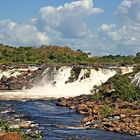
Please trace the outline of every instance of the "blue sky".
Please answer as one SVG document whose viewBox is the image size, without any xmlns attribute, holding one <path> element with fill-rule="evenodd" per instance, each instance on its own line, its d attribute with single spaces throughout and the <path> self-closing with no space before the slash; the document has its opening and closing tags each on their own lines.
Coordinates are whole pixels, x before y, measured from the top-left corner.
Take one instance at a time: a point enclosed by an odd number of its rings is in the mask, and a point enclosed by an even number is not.
<svg viewBox="0 0 140 140">
<path fill-rule="evenodd" d="M 28 20 L 29 18 L 33 17 L 38 14 L 38 12 L 41 7 L 48 6 L 52 6 L 56 7 L 64 4 L 65 3 L 72 2 L 72 0 L 1 0 L 0 9 L 0 19 L 10 19 L 19 22 L 24 22 Z M 93 22 L 90 20 L 89 24 L 90 23 L 96 24 L 95 25 L 101 24 L 104 22 L 110 23 L 115 22 L 117 22 L 116 18 L 114 16 L 115 11 L 119 5 L 121 1 L 122 0 L 118 0 L 112 1 L 113 0 L 108 0 L 108 5 L 105 0 L 94 0 L 94 4 L 99 7 L 100 7 L 106 11 L 105 13 L 98 15 L 92 19 L 95 22 Z M 94 18 L 96 18 L 96 20 L 94 20 Z"/>
<path fill-rule="evenodd" d="M 140 31 L 140 0 L 75 0 L 1 0 L 0 7 L 0 42 L 10 45 L 19 46 L 37 46 L 45 44 L 67 45 L 75 49 L 80 49 L 87 52 L 90 52 L 95 55 L 122 54 L 127 54 L 125 55 L 134 54 L 140 50 L 140 34 L 138 30 Z"/>
</svg>

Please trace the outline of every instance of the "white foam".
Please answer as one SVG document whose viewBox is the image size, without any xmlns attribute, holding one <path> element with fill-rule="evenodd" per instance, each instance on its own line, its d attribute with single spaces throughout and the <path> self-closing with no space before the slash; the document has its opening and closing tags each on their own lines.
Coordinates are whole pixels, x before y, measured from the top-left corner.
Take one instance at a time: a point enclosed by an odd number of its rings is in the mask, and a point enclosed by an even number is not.
<svg viewBox="0 0 140 140">
<path fill-rule="evenodd" d="M 6 76 L 8 78 L 12 76 L 16 77 L 22 73 L 14 69 L 13 70 L 1 71 L 0 72 L 0 79 L 4 76 Z"/>
<path fill-rule="evenodd" d="M 123 75 L 125 74 L 132 73 L 134 68 L 133 66 L 122 66 L 124 67 L 120 67 L 120 69 Z"/>
<path fill-rule="evenodd" d="M 134 77 L 132 80 L 132 83 L 136 86 L 140 88 L 140 72 L 138 72 Z"/>
<path fill-rule="evenodd" d="M 108 79 L 116 74 L 116 71 L 114 70 L 101 69 L 97 70 L 90 68 L 90 75 L 88 78 L 84 77 L 87 72 L 89 72 L 89 69 L 82 69 L 77 80 L 73 82 L 65 84 L 66 80 L 67 82 L 71 74 L 71 71 L 72 67 L 62 66 L 58 71 L 55 67 L 53 70 L 50 68 L 48 68 L 44 71 L 42 80 L 38 83 L 31 89 L 29 90 L 25 90 L 13 92 L 10 92 L 0 93 L 0 97 L 4 98 L 7 97 L 9 98 L 7 99 L 40 99 L 51 98 L 66 97 L 70 97 L 77 96 L 83 94 L 91 94 L 90 90 L 94 88 L 92 87 L 96 85 L 98 86 L 107 81 Z"/>
</svg>

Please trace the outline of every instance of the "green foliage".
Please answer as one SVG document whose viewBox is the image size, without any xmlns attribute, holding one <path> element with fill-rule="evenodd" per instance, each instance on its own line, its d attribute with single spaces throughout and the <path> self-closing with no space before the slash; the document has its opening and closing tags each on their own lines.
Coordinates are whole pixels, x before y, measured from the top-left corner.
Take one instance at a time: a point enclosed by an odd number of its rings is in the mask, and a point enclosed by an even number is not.
<svg viewBox="0 0 140 140">
<path fill-rule="evenodd" d="M 88 57 L 89 56 L 81 51 L 74 51 L 71 49 L 67 47 L 51 46 L 41 46 L 40 48 L 28 47 L 21 47 L 17 48 L 3 45 L 4 44 L 0 44 L 0 62 L 3 63 L 31 63 L 29 64 L 36 63 L 76 63 L 84 61 L 85 61 Z"/>
<path fill-rule="evenodd" d="M 10 129 L 10 125 L 7 121 L 0 119 L 0 128 L 6 132 L 8 132 Z"/>
<path fill-rule="evenodd" d="M 107 56 L 99 57 L 95 62 L 95 63 L 100 64 L 106 64 L 111 65 L 109 64 L 114 65 L 122 65 L 126 64 L 124 65 L 129 64 L 134 64 L 134 56 L 126 56 L 116 55 L 112 56 L 114 55 L 111 55 Z"/>
<path fill-rule="evenodd" d="M 122 64 L 134 64 L 134 57 L 132 56 L 119 56 L 121 55 L 112 56 L 112 55 L 100 57 L 91 57 L 91 54 L 89 58 L 89 55 L 91 53 L 84 53 L 83 51 L 79 50 L 75 51 L 66 46 L 62 47 L 58 46 L 51 46 L 42 45 L 42 46 L 37 48 L 28 46 L 24 47 L 20 47 L 18 48 L 9 46 L 2 44 L 0 44 L 0 63 L 13 63 L 32 64 L 48 63 L 51 64 L 57 63 L 74 64 L 107 64 L 111 65 Z M 139 54 L 136 56 L 139 57 Z"/>
<path fill-rule="evenodd" d="M 7 121 L 0 119 L 0 129 L 6 132 L 15 132 L 20 135 L 22 135 L 25 139 L 26 140 L 32 140 L 33 138 L 33 137 L 37 140 L 42 140 L 43 139 L 42 136 L 42 132 L 40 131 L 36 131 L 33 133 L 32 133 L 31 137 L 30 134 L 26 134 L 25 132 L 22 132 L 22 130 L 17 128 L 10 128 L 10 126 L 11 124 Z"/>
<path fill-rule="evenodd" d="M 136 55 L 136 58 L 135 56 L 134 61 L 138 64 L 140 64 L 140 53 L 139 51 Z"/>
<path fill-rule="evenodd" d="M 43 139 L 42 134 L 42 132 L 40 131 L 35 131 L 36 136 L 37 140 L 42 140 Z"/>
<path fill-rule="evenodd" d="M 105 117 L 109 117 L 111 115 L 112 111 L 112 109 L 110 107 L 106 106 L 104 108 L 100 108 L 98 112 L 99 112 L 101 116 Z"/>
<path fill-rule="evenodd" d="M 128 76 L 124 75 L 120 75 L 116 74 L 115 76 L 109 79 L 106 83 L 99 87 L 98 86 L 99 93 L 100 93 L 105 97 L 111 96 L 111 97 L 115 99 L 115 98 L 119 98 L 123 100 L 131 102 L 132 101 L 139 101 L 140 99 L 140 93 L 139 89 L 132 84 L 130 78 L 129 80 Z M 109 92 L 108 84 L 109 86 L 110 84 L 113 89 L 113 91 L 111 92 Z"/>
<path fill-rule="evenodd" d="M 115 91 L 115 95 L 113 95 L 124 100 L 129 101 L 139 100 L 140 99 L 140 95 L 139 90 L 135 87 L 133 85 L 131 82 L 131 81 L 127 76 L 123 75 L 115 75 L 111 80 L 111 81 L 114 85 Z"/>
<path fill-rule="evenodd" d="M 93 96 L 93 100 L 95 101 L 99 101 L 101 98 L 101 94 L 99 93 L 95 93 Z"/>
<path fill-rule="evenodd" d="M 140 72 L 140 64 L 138 64 L 138 65 L 134 67 L 133 71 L 132 75 L 133 73 L 133 77 L 136 73 Z"/>
</svg>

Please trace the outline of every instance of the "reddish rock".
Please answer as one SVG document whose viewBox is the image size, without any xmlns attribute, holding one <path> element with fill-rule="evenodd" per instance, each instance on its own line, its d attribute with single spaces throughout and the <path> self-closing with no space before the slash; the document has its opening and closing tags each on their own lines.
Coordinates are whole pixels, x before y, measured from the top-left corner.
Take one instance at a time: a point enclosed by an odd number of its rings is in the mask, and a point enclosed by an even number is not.
<svg viewBox="0 0 140 140">
<path fill-rule="evenodd" d="M 80 122 L 83 124 L 90 122 L 92 122 L 94 120 L 93 116 L 88 116 L 90 117 L 86 117 Z"/>
<path fill-rule="evenodd" d="M 4 135 L 5 135 L 5 132 L 1 131 L 0 132 L 0 138 Z M 0 140 L 1 140 L 2 139 L 0 139 Z"/>
<path fill-rule="evenodd" d="M 15 133 L 11 132 L 4 134 L 1 138 L 0 136 L 0 140 L 25 140 L 23 138 Z"/>
<path fill-rule="evenodd" d="M 59 104 L 63 106 L 66 106 L 70 108 L 83 115 L 86 115 L 84 119 L 81 121 L 82 125 L 90 128 L 95 128 L 102 129 L 114 132 L 125 133 L 133 135 L 140 135 L 140 109 L 135 102 L 131 103 L 126 102 L 121 100 L 122 99 L 116 99 L 112 101 L 108 104 L 109 103 L 104 102 L 104 100 L 98 101 L 94 101 L 92 95 L 83 95 L 72 98 L 72 97 L 68 99 L 62 98 L 58 100 Z M 105 106 L 106 106 L 112 109 L 112 111 L 110 115 L 110 117 L 103 118 L 103 117 L 100 112 Z M 108 97 L 107 100 L 109 100 Z M 105 113 L 107 112 L 102 112 Z"/>
</svg>

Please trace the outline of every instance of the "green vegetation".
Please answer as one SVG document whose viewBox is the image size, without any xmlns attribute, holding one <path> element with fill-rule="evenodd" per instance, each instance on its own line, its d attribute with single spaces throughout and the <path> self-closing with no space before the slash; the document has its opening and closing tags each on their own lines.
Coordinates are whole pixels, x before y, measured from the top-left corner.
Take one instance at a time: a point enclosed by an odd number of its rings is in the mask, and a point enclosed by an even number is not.
<svg viewBox="0 0 140 140">
<path fill-rule="evenodd" d="M 140 53 L 139 51 L 136 55 L 136 58 L 135 56 L 134 61 L 138 64 L 140 64 Z"/>
<path fill-rule="evenodd" d="M 134 58 L 136 57 L 132 56 L 124 56 L 118 55 L 114 56 L 112 55 L 108 55 L 110 56 L 105 56 L 101 57 L 98 59 L 97 59 L 96 63 L 103 64 L 113 64 L 111 65 L 122 64 L 122 65 L 125 64 L 134 64 L 135 63 Z"/>
<path fill-rule="evenodd" d="M 33 133 L 31 134 L 33 135 L 27 134 L 24 132 L 21 131 L 23 130 L 16 128 L 12 128 L 10 127 L 11 125 L 9 122 L 2 119 L 0 119 L 0 129 L 7 133 L 8 132 L 13 132 L 17 133 L 17 134 L 22 136 L 25 140 L 32 140 L 34 138 L 38 140 L 42 140 L 42 132 L 40 131 L 36 131 Z"/>
<path fill-rule="evenodd" d="M 70 64 L 106 64 L 117 65 L 130 64 L 134 64 L 136 60 L 137 64 L 139 61 L 140 53 L 137 54 L 136 58 L 133 56 L 124 56 L 118 55 L 114 56 L 112 55 L 100 57 L 94 57 L 96 56 L 91 57 L 91 55 L 89 58 L 89 53 L 85 53 L 80 50 L 75 51 L 70 48 L 66 46 L 62 47 L 58 46 L 49 46 L 43 45 L 40 47 L 32 47 L 28 46 L 24 47 L 14 47 L 2 44 L 0 44 L 0 63 L 7 64 L 11 63 L 14 64 L 14 63 L 19 64 L 40 64 L 44 63 L 53 64 L 57 63 Z"/>
<path fill-rule="evenodd" d="M 26 132 L 23 130 L 19 128 L 12 128 L 13 123 L 12 125 L 6 118 L 6 120 L 2 117 L 0 117 L 0 130 L 1 130 L 7 133 L 9 132 L 13 132 L 16 133 L 21 136 L 26 140 L 31 140 L 35 139 L 38 140 L 42 140 L 42 132 L 37 130 L 35 130 L 30 133 Z M 4 107 L 1 103 L 0 105 L 0 113 L 4 110 L 3 107 Z"/>
<path fill-rule="evenodd" d="M 122 100 L 131 102 L 132 101 L 139 101 L 140 99 L 140 93 L 139 89 L 132 84 L 130 78 L 126 75 L 120 75 L 116 74 L 115 76 L 111 78 L 104 84 L 102 86 L 98 87 L 99 93 L 103 95 L 105 97 L 112 97 L 113 99 L 117 98 L 122 99 Z"/>
<path fill-rule="evenodd" d="M 133 85 L 131 82 L 131 81 L 127 76 L 123 75 L 119 76 L 121 75 L 116 75 L 115 77 L 111 79 L 112 83 L 114 84 L 115 92 L 117 94 L 113 95 L 124 100 L 129 101 L 133 101 L 138 100 L 140 99 L 140 95 L 139 90 L 135 87 Z"/>
<path fill-rule="evenodd" d="M 67 47 L 51 46 L 42 46 L 38 48 L 30 47 L 21 47 L 17 48 L 3 45 L 4 44 L 0 44 L 0 63 L 14 63 L 31 64 L 49 63 L 75 63 L 82 62 L 80 63 L 85 62 L 88 57 L 88 55 L 87 54 L 82 52 L 83 51 L 74 51 L 71 49 Z"/>
<path fill-rule="evenodd" d="M 105 117 L 109 117 L 111 115 L 112 111 L 112 109 L 110 107 L 106 106 L 104 107 L 99 109 L 98 111 L 101 116 Z"/>
<path fill-rule="evenodd" d="M 101 94 L 99 93 L 95 93 L 93 96 L 93 100 L 95 101 L 99 101 L 101 98 Z"/>
</svg>

